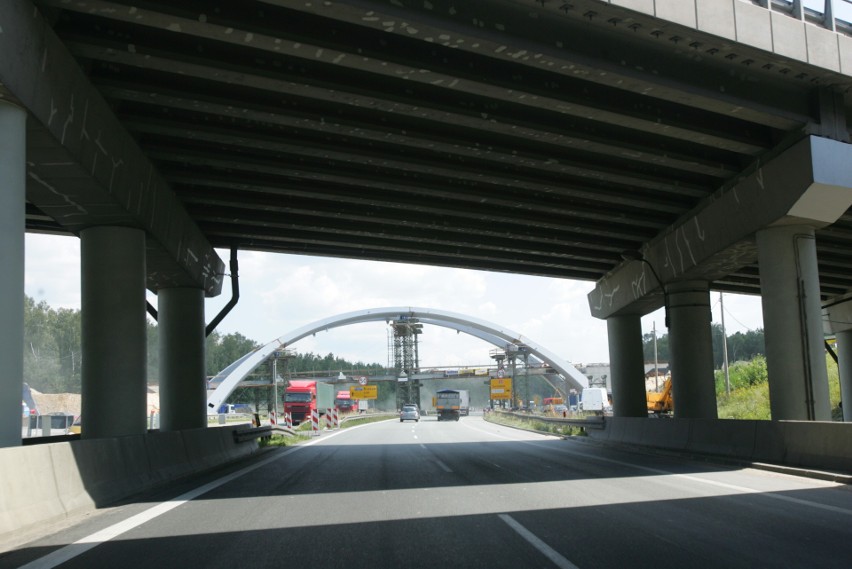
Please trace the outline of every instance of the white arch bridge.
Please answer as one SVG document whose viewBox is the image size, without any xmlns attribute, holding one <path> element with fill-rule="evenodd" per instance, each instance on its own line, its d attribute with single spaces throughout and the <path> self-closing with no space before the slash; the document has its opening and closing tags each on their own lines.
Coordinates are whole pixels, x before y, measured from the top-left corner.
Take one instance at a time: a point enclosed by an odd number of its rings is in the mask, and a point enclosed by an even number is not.
<svg viewBox="0 0 852 569">
<path fill-rule="evenodd" d="M 318 332 L 349 325 L 383 320 L 388 321 L 405 317 L 418 319 L 422 323 L 446 327 L 474 336 L 501 348 L 506 348 L 512 345 L 526 348 L 533 363 L 545 363 L 552 367 L 569 388 L 581 390 L 588 386 L 587 378 L 570 363 L 529 339 L 507 328 L 473 317 L 451 312 L 428 308 L 408 307 L 386 307 L 369 309 L 346 313 L 314 322 L 288 333 L 245 355 L 220 372 L 211 382 L 219 384 L 207 399 L 208 412 L 218 409 L 227 399 L 240 382 L 276 351 L 290 346 L 303 338 Z"/>
</svg>

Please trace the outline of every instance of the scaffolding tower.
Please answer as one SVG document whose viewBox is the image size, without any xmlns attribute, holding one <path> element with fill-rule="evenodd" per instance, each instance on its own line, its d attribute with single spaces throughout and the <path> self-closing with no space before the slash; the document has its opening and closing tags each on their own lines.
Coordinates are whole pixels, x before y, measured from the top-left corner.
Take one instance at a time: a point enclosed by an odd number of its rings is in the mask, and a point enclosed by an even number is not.
<svg viewBox="0 0 852 569">
<path fill-rule="evenodd" d="M 422 325 L 417 318 L 402 316 L 398 319 L 390 322 L 389 339 L 389 367 L 394 370 L 398 379 L 397 386 L 397 408 L 401 409 L 404 403 L 416 403 L 420 408 L 420 383 L 412 377 L 419 369 L 418 337 L 422 332 Z"/>
</svg>

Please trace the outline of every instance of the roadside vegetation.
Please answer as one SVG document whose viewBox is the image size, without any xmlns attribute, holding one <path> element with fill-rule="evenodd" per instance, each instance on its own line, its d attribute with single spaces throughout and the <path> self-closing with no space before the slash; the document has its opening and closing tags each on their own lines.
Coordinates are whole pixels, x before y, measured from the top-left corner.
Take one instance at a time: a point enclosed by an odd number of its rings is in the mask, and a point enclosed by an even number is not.
<svg viewBox="0 0 852 569">
<path fill-rule="evenodd" d="M 767 420 L 771 419 L 769 395 L 768 374 L 765 356 L 756 356 L 751 361 L 733 363 L 729 368 L 731 395 L 726 394 L 724 371 L 718 370 L 715 374 L 718 416 L 722 419 L 738 419 Z M 837 365 L 831 357 L 826 354 L 826 364 L 828 372 L 830 397 L 833 420 L 842 420 L 842 412 L 839 406 L 840 398 L 839 375 Z"/>
<path fill-rule="evenodd" d="M 581 428 L 576 426 L 542 421 L 538 418 L 532 416 L 528 418 L 522 418 L 499 412 L 492 412 L 484 415 L 485 420 L 493 423 L 520 429 L 532 431 L 544 434 L 548 434 L 560 436 L 586 436 L 585 431 Z"/>
</svg>

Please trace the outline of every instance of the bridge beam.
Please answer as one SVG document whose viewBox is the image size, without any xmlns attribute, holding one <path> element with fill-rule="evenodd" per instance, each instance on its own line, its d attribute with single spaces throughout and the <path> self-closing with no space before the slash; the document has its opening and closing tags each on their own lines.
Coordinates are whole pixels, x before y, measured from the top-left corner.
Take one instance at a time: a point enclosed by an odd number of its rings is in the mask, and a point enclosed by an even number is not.
<svg viewBox="0 0 852 569">
<path fill-rule="evenodd" d="M 81 305 L 82 395 L 83 439 L 145 434 L 146 430 L 146 397 L 147 341 L 145 279 L 145 232 L 139 229 L 123 227 L 93 227 L 81 231 Z"/>
<path fill-rule="evenodd" d="M 628 261 L 600 280 L 588 297 L 592 315 L 602 319 L 624 314 L 646 314 L 662 306 L 668 298 L 670 318 L 676 295 L 695 296 L 685 303 L 707 304 L 707 284 L 758 260 L 760 268 L 772 400 L 772 419 L 820 419 L 828 417 L 827 392 L 819 315 L 820 295 L 813 230 L 831 224 L 852 206 L 852 144 L 811 136 L 800 141 L 768 163 L 759 165 L 736 185 L 722 189 L 697 212 L 665 230 L 643 248 L 641 261 Z M 706 387 L 699 388 L 709 401 L 698 405 L 691 398 L 700 396 L 681 393 L 685 386 L 680 380 L 704 382 L 708 380 L 682 377 L 696 372 L 706 377 L 707 364 L 696 362 L 678 371 L 676 361 L 687 362 L 697 356 L 704 362 L 711 347 L 709 311 L 707 317 L 685 316 L 688 324 L 670 326 L 674 406 L 692 417 L 708 415 L 715 394 Z M 701 290 L 688 292 L 689 287 L 702 281 Z M 706 348 L 698 346 L 698 336 L 705 338 Z"/>
<path fill-rule="evenodd" d="M 78 233 L 88 227 L 105 224 L 138 227 L 147 231 L 147 286 L 155 291 L 164 286 L 199 286 L 211 297 L 220 294 L 224 264 L 168 185 L 89 80 L 75 59 L 29 0 L 6 0 L 0 3 L 0 53 L 16 55 L 3 58 L 0 67 L 0 98 L 19 102 L 29 113 L 27 145 L 28 175 L 27 199 L 71 233 Z"/>
<path fill-rule="evenodd" d="M 648 417 L 645 391 L 641 320 L 638 315 L 623 315 L 607 318 L 607 328 L 610 359 L 610 372 L 613 401 L 613 416 L 618 417 Z"/>
<path fill-rule="evenodd" d="M 178 430 L 206 427 L 206 408 L 204 291 L 199 288 L 179 287 L 162 289 L 158 293 L 158 312 L 160 380 L 161 430 Z"/>
<path fill-rule="evenodd" d="M 23 385 L 24 305 L 25 190 L 26 170 L 26 112 L 19 107 L 0 100 L 0 258 L 3 264 L 0 279 L 0 359 L 0 448 L 21 445 L 21 407 L 18 403 Z"/>
</svg>

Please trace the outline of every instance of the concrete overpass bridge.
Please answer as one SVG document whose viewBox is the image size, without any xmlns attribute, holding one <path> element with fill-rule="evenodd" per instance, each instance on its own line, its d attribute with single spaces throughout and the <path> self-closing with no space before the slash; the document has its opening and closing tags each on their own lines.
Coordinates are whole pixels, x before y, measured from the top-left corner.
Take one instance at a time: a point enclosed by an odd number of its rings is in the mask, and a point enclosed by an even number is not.
<svg viewBox="0 0 852 569">
<path fill-rule="evenodd" d="M 274 0 L 211 3 L 151 1 L 140 7 L 126 0 L 9 0 L 0 4 L 0 53 L 16 55 L 0 60 L 0 259 L 0 310 L 5 322 L 0 337 L 0 446 L 20 444 L 17 397 L 22 375 L 23 242 L 25 230 L 79 235 L 82 255 L 83 414 L 87 415 L 86 437 L 101 438 L 145 433 L 145 288 L 157 293 L 160 340 L 162 428 L 170 432 L 204 425 L 204 298 L 220 294 L 226 269 L 213 247 L 443 265 L 597 281 L 588 303 L 593 314 L 608 321 L 616 415 L 627 417 L 643 414 L 639 316 L 666 305 L 679 416 L 688 419 L 714 419 L 708 307 L 710 289 L 763 295 L 773 419 L 825 420 L 829 417 L 822 347 L 823 326 L 838 334 L 844 394 L 852 393 L 852 344 L 845 315 L 852 278 L 852 183 L 850 134 L 852 56 L 847 2 L 624 0 L 559 2 L 520 0 L 482 2 L 366 0 L 314 3 Z"/>
</svg>

